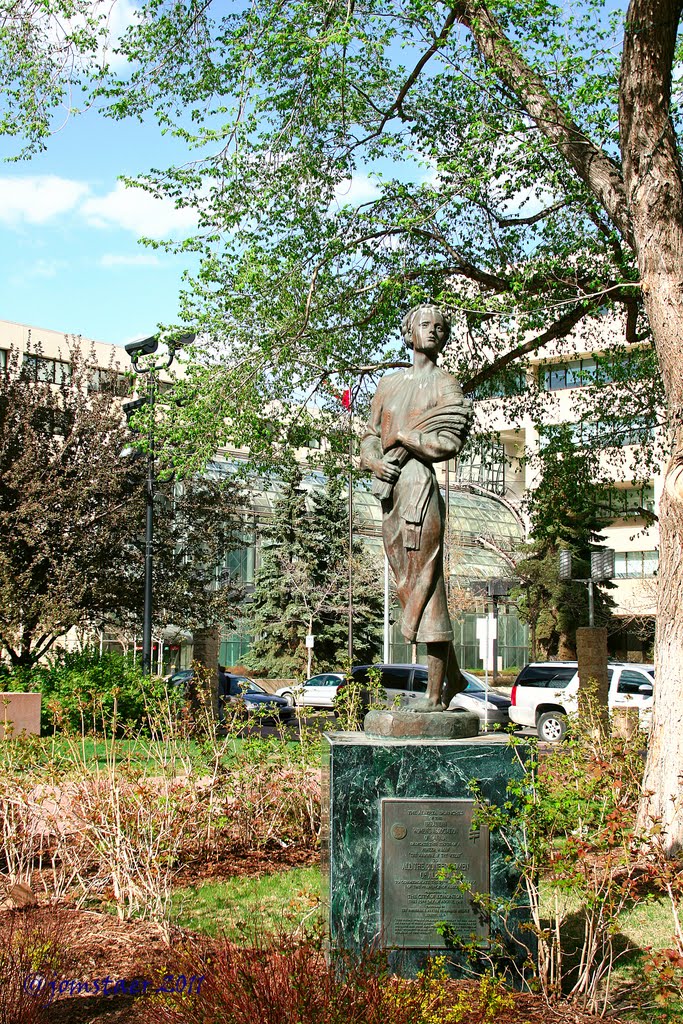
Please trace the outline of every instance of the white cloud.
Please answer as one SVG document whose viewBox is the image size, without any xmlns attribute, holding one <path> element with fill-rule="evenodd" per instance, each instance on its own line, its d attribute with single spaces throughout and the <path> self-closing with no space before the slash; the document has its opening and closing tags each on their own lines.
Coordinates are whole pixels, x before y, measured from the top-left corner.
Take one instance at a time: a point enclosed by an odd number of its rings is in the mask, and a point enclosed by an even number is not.
<svg viewBox="0 0 683 1024">
<path fill-rule="evenodd" d="M 127 65 L 127 59 L 119 54 L 112 52 L 127 29 L 139 19 L 139 8 L 128 0 L 116 0 L 111 6 L 106 20 L 107 26 L 107 34 L 99 55 L 102 61 L 107 63 L 111 69 L 119 71 Z"/>
<path fill-rule="evenodd" d="M 557 200 L 547 188 L 541 188 L 529 187 L 518 192 L 502 206 L 502 215 L 506 217 L 521 217 L 525 218 L 533 216 L 553 205 Z"/>
<path fill-rule="evenodd" d="M 101 266 L 108 268 L 115 267 L 138 266 L 159 266 L 160 262 L 156 254 L 149 252 L 127 254 L 105 253 L 99 261 Z"/>
<path fill-rule="evenodd" d="M 190 209 L 177 209 L 171 200 L 158 199 L 141 189 L 127 186 L 122 182 L 117 182 L 114 190 L 101 197 L 91 197 L 82 204 L 81 211 L 89 224 L 97 228 L 118 228 L 154 238 L 159 238 L 174 234 L 186 233 L 196 226 L 196 213 Z"/>
<path fill-rule="evenodd" d="M 345 179 L 338 184 L 335 189 L 335 199 L 339 205 L 350 205 L 354 206 L 377 199 L 381 195 L 381 191 L 372 179 L 367 175 L 359 174 L 350 179 Z"/>
<path fill-rule="evenodd" d="M 89 193 L 89 187 L 84 182 L 47 175 L 37 176 L 8 177 L 0 178 L 0 222 L 12 226 L 17 226 L 23 223 L 32 224 L 43 224 L 72 209 Z"/>
<path fill-rule="evenodd" d="M 43 280 L 54 278 L 69 265 L 65 262 L 61 260 L 38 259 L 29 264 L 17 268 L 15 272 L 10 275 L 8 282 L 11 288 L 20 289 L 31 281 L 36 279 Z"/>
</svg>

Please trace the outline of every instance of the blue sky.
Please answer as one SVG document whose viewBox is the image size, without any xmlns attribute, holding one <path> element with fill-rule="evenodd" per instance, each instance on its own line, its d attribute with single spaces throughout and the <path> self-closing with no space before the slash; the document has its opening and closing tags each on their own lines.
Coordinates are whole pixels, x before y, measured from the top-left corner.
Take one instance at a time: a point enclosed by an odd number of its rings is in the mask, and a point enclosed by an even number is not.
<svg viewBox="0 0 683 1024">
<path fill-rule="evenodd" d="M 4 242 L 0 251 L 0 319 L 11 320 L 121 344 L 141 334 L 152 333 L 158 322 L 174 320 L 182 271 L 191 265 L 189 255 L 175 256 L 139 245 L 138 240 L 143 233 L 154 238 L 185 235 L 193 229 L 190 211 L 176 211 L 171 203 L 156 201 L 137 189 L 125 189 L 117 176 L 142 174 L 152 166 L 165 166 L 185 156 L 175 140 L 162 140 L 156 126 L 106 120 L 92 110 L 71 119 L 49 140 L 47 151 L 28 161 L 0 164 L 0 229 Z M 5 142 L 3 156 L 10 149 Z"/>
<path fill-rule="evenodd" d="M 0 319 L 20 322 L 117 344 L 154 332 L 158 322 L 174 322 L 178 312 L 178 296 L 183 271 L 197 265 L 192 254 L 175 255 L 139 244 L 142 234 L 156 239 L 191 235 L 194 221 L 192 211 L 175 209 L 170 201 L 157 201 L 140 189 L 127 188 L 118 179 L 120 175 L 137 176 L 155 166 L 161 168 L 189 159 L 179 140 L 161 136 L 156 125 L 106 119 L 92 110 L 71 118 L 49 139 L 46 151 L 28 161 L 0 163 L 0 232 L 4 243 L 0 249 Z M 377 189 L 363 174 L 339 190 L 344 203 L 370 199 Z M 11 152 L 14 141 L 0 140 L 0 156 Z"/>
</svg>

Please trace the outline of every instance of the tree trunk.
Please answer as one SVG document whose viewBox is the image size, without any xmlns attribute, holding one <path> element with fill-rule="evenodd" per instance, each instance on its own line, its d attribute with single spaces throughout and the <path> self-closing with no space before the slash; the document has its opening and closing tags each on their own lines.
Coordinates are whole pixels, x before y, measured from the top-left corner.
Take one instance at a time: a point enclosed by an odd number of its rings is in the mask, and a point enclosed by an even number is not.
<svg viewBox="0 0 683 1024">
<path fill-rule="evenodd" d="M 660 507 L 660 560 L 657 623 L 655 712 L 639 819 L 642 825 L 652 816 L 666 825 L 670 849 L 683 845 L 683 824 L 681 780 L 683 773 L 683 442 L 681 411 L 683 407 L 683 184 L 676 140 L 669 114 L 672 68 L 677 30 L 683 7 L 681 0 L 631 0 L 626 19 L 619 94 L 622 170 L 564 113 L 537 73 L 528 65 L 481 0 L 455 0 L 456 19 L 469 28 L 478 47 L 500 80 L 517 96 L 526 111 L 600 203 L 623 238 L 636 251 L 643 295 L 667 397 L 668 422 L 672 431 L 672 455 L 666 474 L 666 493 Z"/>
<path fill-rule="evenodd" d="M 560 633 L 558 645 L 558 651 L 557 656 L 559 660 L 576 660 L 577 655 L 575 642 L 571 639 L 569 635 L 564 633 Z"/>
<path fill-rule="evenodd" d="M 671 0 L 633 0 L 628 8 L 620 86 L 620 125 L 624 180 L 628 197 L 643 295 L 665 388 L 673 454 L 667 468 L 664 493 L 659 510 L 660 548 L 656 654 L 656 699 L 638 824 L 643 827 L 655 819 L 667 829 L 667 844 L 672 852 L 683 845 L 682 781 L 683 775 L 683 489 L 680 485 L 683 448 L 680 414 L 683 403 L 683 179 L 675 135 L 669 114 L 672 63 L 682 4 Z"/>
</svg>

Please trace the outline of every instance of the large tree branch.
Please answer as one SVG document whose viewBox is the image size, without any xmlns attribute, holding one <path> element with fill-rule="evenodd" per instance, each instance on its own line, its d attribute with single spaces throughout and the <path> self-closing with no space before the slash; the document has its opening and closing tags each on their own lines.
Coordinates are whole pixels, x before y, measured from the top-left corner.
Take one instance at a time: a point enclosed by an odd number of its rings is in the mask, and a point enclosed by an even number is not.
<svg viewBox="0 0 683 1024">
<path fill-rule="evenodd" d="M 398 93 L 387 109 L 382 114 L 374 104 L 370 104 L 380 115 L 380 121 L 369 135 L 356 141 L 350 150 L 352 150 L 367 143 L 381 134 L 389 121 L 396 116 L 406 119 L 403 110 L 403 103 L 411 89 L 419 79 L 424 68 L 429 61 L 440 49 L 447 40 L 452 28 L 459 21 L 458 12 L 454 7 L 449 13 L 438 35 L 434 37 L 432 44 L 422 55 L 406 78 Z M 369 99 L 358 87 L 354 86 L 367 103 Z"/>
<path fill-rule="evenodd" d="M 505 368 L 522 357 L 539 349 L 549 342 L 565 336 L 582 318 L 599 305 L 600 299 L 595 298 L 583 302 L 563 315 L 545 331 L 511 350 L 488 365 L 478 373 L 463 382 L 462 386 L 465 393 L 470 393 L 487 381 L 492 379 Z"/>
<path fill-rule="evenodd" d="M 516 97 L 542 133 L 558 150 L 606 211 L 611 220 L 632 248 L 633 238 L 624 183 L 619 167 L 602 149 L 594 144 L 582 130 L 564 111 L 550 93 L 542 77 L 526 63 L 481 0 L 461 0 L 451 8 L 460 23 L 469 29 L 479 50 L 501 81 Z"/>
</svg>

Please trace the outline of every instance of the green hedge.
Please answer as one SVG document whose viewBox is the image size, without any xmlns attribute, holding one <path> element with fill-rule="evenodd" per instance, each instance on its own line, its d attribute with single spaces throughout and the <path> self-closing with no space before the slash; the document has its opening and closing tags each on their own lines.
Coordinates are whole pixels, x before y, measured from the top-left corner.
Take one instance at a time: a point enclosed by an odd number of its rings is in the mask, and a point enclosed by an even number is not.
<svg viewBox="0 0 683 1024">
<path fill-rule="evenodd" d="M 144 676 L 138 667 L 118 653 L 87 650 L 83 652 L 59 653 L 51 664 L 36 666 L 29 670 L 10 670 L 4 667 L 0 675 L 0 688 L 9 691 L 40 691 L 42 695 L 41 729 L 44 734 L 52 731 L 56 724 L 58 731 L 66 728 L 79 732 L 110 731 L 116 702 L 117 733 L 128 727 L 149 729 L 149 717 L 156 718 L 168 701 L 182 705 L 183 695 L 175 691 L 169 693 L 160 678 Z"/>
</svg>

